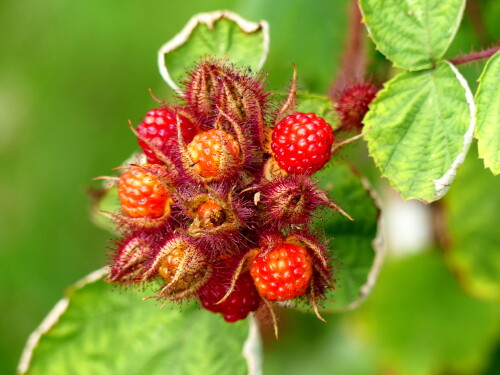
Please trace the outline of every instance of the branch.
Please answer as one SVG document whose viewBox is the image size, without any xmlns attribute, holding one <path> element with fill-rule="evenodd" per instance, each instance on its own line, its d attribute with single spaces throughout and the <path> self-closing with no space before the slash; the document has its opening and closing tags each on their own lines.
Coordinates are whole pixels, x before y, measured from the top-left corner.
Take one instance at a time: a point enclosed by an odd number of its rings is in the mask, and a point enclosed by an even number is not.
<svg viewBox="0 0 500 375">
<path fill-rule="evenodd" d="M 496 46 L 485 50 L 477 52 L 474 52 L 467 55 L 457 57 L 449 60 L 453 65 L 459 65 L 481 60 L 482 59 L 488 58 L 495 54 L 496 52 L 500 50 L 500 46 Z"/>
<path fill-rule="evenodd" d="M 341 67 L 329 90 L 329 97 L 334 98 L 339 91 L 344 88 L 347 81 L 362 81 L 364 77 L 366 65 L 365 50 L 365 31 L 362 22 L 362 17 L 357 0 L 350 0 L 348 31 L 345 43 Z"/>
</svg>

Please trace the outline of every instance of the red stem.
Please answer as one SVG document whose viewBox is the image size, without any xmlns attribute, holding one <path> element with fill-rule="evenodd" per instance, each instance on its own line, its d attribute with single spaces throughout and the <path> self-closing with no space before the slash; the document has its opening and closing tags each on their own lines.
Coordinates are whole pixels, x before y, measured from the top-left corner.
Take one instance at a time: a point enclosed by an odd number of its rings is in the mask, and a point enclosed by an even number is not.
<svg viewBox="0 0 500 375">
<path fill-rule="evenodd" d="M 500 50 L 500 46 L 496 46 L 482 51 L 476 52 L 471 53 L 467 55 L 461 56 L 451 59 L 450 60 L 451 63 L 455 65 L 465 64 L 468 63 L 491 57 L 493 55 L 498 51 Z"/>
<path fill-rule="evenodd" d="M 362 17 L 357 0 L 351 0 L 349 11 L 348 31 L 345 44 L 341 67 L 337 74 L 336 78 L 332 84 L 329 91 L 329 97 L 334 98 L 339 91 L 343 89 L 347 82 L 354 81 L 362 81 L 364 77 L 366 65 L 365 50 L 365 31 L 362 22 Z"/>
</svg>

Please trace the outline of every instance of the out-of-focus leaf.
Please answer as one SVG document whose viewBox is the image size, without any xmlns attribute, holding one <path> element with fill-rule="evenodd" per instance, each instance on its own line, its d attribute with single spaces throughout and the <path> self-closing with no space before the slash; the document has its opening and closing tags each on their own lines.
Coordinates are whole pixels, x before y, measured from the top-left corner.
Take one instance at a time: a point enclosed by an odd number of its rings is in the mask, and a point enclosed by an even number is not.
<svg viewBox="0 0 500 375">
<path fill-rule="evenodd" d="M 160 48 L 158 55 L 158 61 L 160 72 L 167 83 L 175 90 L 179 90 L 179 84 L 182 80 L 188 68 L 192 67 L 199 59 L 204 57 L 225 58 L 238 66 L 250 67 L 253 71 L 259 71 L 262 67 L 267 56 L 269 45 L 269 32 L 267 22 L 262 21 L 255 23 L 246 20 L 234 13 L 227 11 L 218 11 L 210 13 L 201 13 L 194 16 L 180 33 Z"/>
<path fill-rule="evenodd" d="M 147 292 L 137 293 L 129 291 L 120 291 L 101 280 L 103 273 L 98 271 L 68 290 L 66 297 L 55 308 L 29 340 L 18 371 L 29 375 L 98 374 L 163 374 L 167 373 L 192 375 L 205 374 L 248 374 L 249 361 L 254 361 L 256 351 L 248 352 L 250 341 L 258 340 L 258 331 L 249 329 L 248 321 L 241 321 L 229 325 L 219 316 L 192 305 L 184 305 L 180 312 L 177 305 L 160 310 L 160 306 L 151 301 L 142 301 L 141 298 L 152 294 Z"/>
<path fill-rule="evenodd" d="M 390 0 L 360 0 L 361 9 L 370 35 L 380 51 L 397 66 L 411 70 L 418 70 L 432 68 L 445 53 L 454 37 L 460 23 L 465 5 L 465 0 L 418 0 L 412 1 Z"/>
<path fill-rule="evenodd" d="M 120 201 L 118 195 L 118 186 L 107 188 L 103 188 L 96 191 L 96 196 L 94 200 L 93 204 L 91 208 L 91 218 L 94 223 L 98 226 L 112 233 L 116 233 L 116 224 L 107 217 L 103 215 L 103 211 L 116 212 L 120 211 Z"/>
<path fill-rule="evenodd" d="M 309 92 L 299 92 L 296 97 L 297 105 L 296 112 L 310 113 L 308 112 L 314 113 L 322 117 L 327 122 L 332 126 L 333 130 L 339 129 L 340 124 L 334 108 L 334 104 L 330 98 L 326 96 L 308 93 Z"/>
<path fill-rule="evenodd" d="M 356 327 L 347 320 L 348 314 L 337 314 L 325 323 L 321 321 L 311 314 L 305 314 L 288 309 L 280 315 L 280 339 L 276 342 L 269 342 L 266 353 L 266 359 L 264 363 L 264 374 L 275 375 L 285 374 L 290 375 L 377 375 L 376 358 L 367 349 L 363 342 L 358 339 L 353 332 Z"/>
<path fill-rule="evenodd" d="M 378 368 L 383 372 L 413 375 L 427 375 L 440 373 L 467 374 L 476 374 L 487 365 L 497 340 L 500 320 L 498 304 L 482 302 L 464 294 L 457 284 L 452 274 L 445 266 L 441 255 L 437 252 L 426 252 L 397 261 L 388 262 L 383 268 L 376 288 L 366 303 L 354 313 L 358 328 L 358 335 L 363 338 L 378 361 Z"/>
<path fill-rule="evenodd" d="M 458 276 L 461 283 L 467 291 L 478 297 L 488 299 L 500 299 L 500 237 L 498 231 L 500 227 L 500 179 L 491 175 L 482 165 L 474 148 L 461 169 L 454 185 L 444 202 L 446 226 L 449 243 L 447 247 L 446 258 Z"/>
<path fill-rule="evenodd" d="M 333 130 L 336 130 L 341 126 L 337 115 L 335 111 L 335 106 L 333 101 L 328 97 L 324 95 L 314 94 L 302 91 L 296 93 L 296 101 L 295 112 L 310 113 L 314 113 L 323 118 L 328 123 L 331 125 Z M 281 92 L 276 94 L 281 102 L 285 102 L 289 94 L 287 93 Z"/>
<path fill-rule="evenodd" d="M 117 183 L 115 179 L 119 177 L 117 176 L 103 177 L 104 181 L 101 187 L 90 190 L 90 194 L 93 200 L 91 207 L 91 220 L 99 227 L 117 235 L 118 233 L 116 223 L 110 220 L 108 213 L 119 213 L 121 210 L 121 203 L 119 199 Z M 136 164 L 146 164 L 146 156 L 142 153 L 134 152 L 131 156 L 121 163 L 122 166 L 128 166 Z"/>
<path fill-rule="evenodd" d="M 475 136 L 478 140 L 478 148 L 480 158 L 484 159 L 485 167 L 490 168 L 494 175 L 500 174 L 500 84 L 500 52 L 497 52 L 487 63 L 479 80 L 479 86 L 475 98 L 477 105 L 477 124 Z"/>
<path fill-rule="evenodd" d="M 332 163 L 326 168 L 315 175 L 319 180 L 319 185 L 328 192 L 330 197 L 348 213 L 353 217 L 354 221 L 349 220 L 340 214 L 330 214 L 314 224 L 316 228 L 324 229 L 327 239 L 331 239 L 330 246 L 333 257 L 334 273 L 336 290 L 331 290 L 327 295 L 329 299 L 323 304 L 323 309 L 328 312 L 350 309 L 357 307 L 371 291 L 376 279 L 381 264 L 383 253 L 383 246 L 380 236 L 377 240 L 379 211 L 370 193 L 362 183 L 360 178 L 345 164 Z"/>
<path fill-rule="evenodd" d="M 463 161 L 471 142 L 475 123 L 473 98 L 466 82 L 454 66 L 446 62 L 442 62 L 435 69 L 421 72 L 407 72 L 399 75 L 387 83 L 370 105 L 370 109 L 364 120 L 369 151 L 379 169 L 405 199 L 415 198 L 428 202 L 441 198 L 447 191 L 452 182 L 458 168 Z"/>
<path fill-rule="evenodd" d="M 266 19 L 271 26 L 270 31 L 272 44 L 264 70 L 269 73 L 269 86 L 280 91 L 289 81 L 292 74 L 292 63 L 296 64 L 298 72 L 299 87 L 321 93 L 326 92 L 330 86 L 332 75 L 337 69 L 342 60 L 344 40 L 348 21 L 346 0 L 317 0 L 313 1 L 295 0 L 287 0 L 286 5 L 280 1 L 258 0 L 240 1 L 236 9 L 248 19 Z"/>
</svg>

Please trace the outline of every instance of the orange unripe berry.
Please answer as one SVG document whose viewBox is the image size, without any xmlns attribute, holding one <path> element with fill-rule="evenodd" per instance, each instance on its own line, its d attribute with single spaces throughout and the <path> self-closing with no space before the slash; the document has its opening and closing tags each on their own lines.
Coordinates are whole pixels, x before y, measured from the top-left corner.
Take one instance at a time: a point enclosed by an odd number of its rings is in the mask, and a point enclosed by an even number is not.
<svg viewBox="0 0 500 375">
<path fill-rule="evenodd" d="M 232 135 L 222 130 L 216 129 L 212 129 L 205 132 L 199 133 L 193 138 L 192 142 L 188 144 L 187 149 L 190 158 L 193 164 L 194 171 L 200 176 L 204 178 L 219 179 L 227 175 L 229 170 L 239 161 L 239 156 L 240 148 L 237 142 Z"/>
<path fill-rule="evenodd" d="M 121 175 L 118 187 L 118 193 L 121 204 L 122 211 L 129 216 L 135 218 L 149 217 L 152 218 L 158 218 L 170 211 L 170 204 L 171 200 L 170 195 L 158 178 L 151 173 L 137 166 L 132 166 Z"/>
</svg>

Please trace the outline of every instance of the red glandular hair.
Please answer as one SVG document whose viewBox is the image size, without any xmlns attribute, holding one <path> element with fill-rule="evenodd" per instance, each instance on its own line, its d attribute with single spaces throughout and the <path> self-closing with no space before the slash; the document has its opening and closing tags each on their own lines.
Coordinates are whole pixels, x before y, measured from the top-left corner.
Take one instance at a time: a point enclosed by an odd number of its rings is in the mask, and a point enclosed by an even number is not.
<svg viewBox="0 0 500 375">
<path fill-rule="evenodd" d="M 363 119 L 368 110 L 368 106 L 375 97 L 379 89 L 377 86 L 370 82 L 362 82 L 348 86 L 337 95 L 335 107 L 340 119 L 341 125 L 341 129 L 346 131 L 359 130 L 363 127 Z"/>
<path fill-rule="evenodd" d="M 149 160 L 158 163 L 131 166 L 151 174 L 168 196 L 168 213 L 159 218 L 147 217 L 130 217 L 124 212 L 106 213 L 116 222 L 124 237 L 118 242 L 110 259 L 110 270 L 108 281 L 129 286 L 154 282 L 160 286 L 155 297 L 164 302 L 198 299 L 207 310 L 221 313 L 228 322 L 242 319 L 261 306 L 267 306 L 272 313 L 271 303 L 258 293 L 249 272 L 253 259 L 268 253 L 278 246 L 301 247 L 311 261 L 311 275 L 306 285 L 294 299 L 308 302 L 317 313 L 318 303 L 333 284 L 329 255 L 325 241 L 312 233 L 310 226 L 312 216 L 318 208 L 330 208 L 350 217 L 329 199 L 311 178 L 301 174 L 288 173 L 277 166 L 269 146 L 270 134 L 275 123 L 296 110 L 295 88 L 297 79 L 294 74 L 288 98 L 276 111 L 272 110 L 271 97 L 262 77 L 218 60 L 203 60 L 187 74 L 183 84 L 182 105 L 169 106 L 170 120 L 175 117 L 176 132 L 163 132 L 169 140 L 152 138 L 134 130 Z M 126 196 L 133 196 L 134 204 L 141 204 L 143 198 L 148 198 L 147 192 L 130 180 L 132 187 Z M 189 132 L 182 128 L 189 123 Z M 198 129 L 194 135 L 192 129 Z"/>
</svg>

